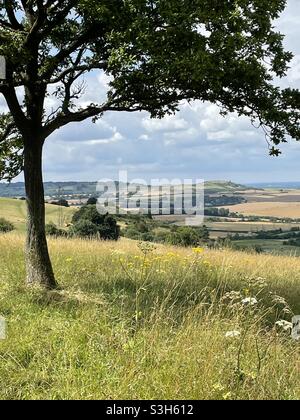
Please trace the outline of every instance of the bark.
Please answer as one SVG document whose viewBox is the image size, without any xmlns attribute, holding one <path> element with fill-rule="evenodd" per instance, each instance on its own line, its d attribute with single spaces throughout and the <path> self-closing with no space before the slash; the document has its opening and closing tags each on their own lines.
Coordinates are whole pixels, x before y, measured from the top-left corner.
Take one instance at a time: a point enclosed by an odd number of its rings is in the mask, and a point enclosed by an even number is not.
<svg viewBox="0 0 300 420">
<path fill-rule="evenodd" d="M 45 230 L 45 212 L 44 191 L 42 169 L 42 159 L 43 141 L 37 138 L 35 141 L 25 142 L 24 155 L 24 172 L 28 214 L 27 227 L 26 250 L 25 248 L 26 258 L 27 284 L 40 285 L 52 290 L 56 287 L 56 283 L 49 254 Z"/>
</svg>

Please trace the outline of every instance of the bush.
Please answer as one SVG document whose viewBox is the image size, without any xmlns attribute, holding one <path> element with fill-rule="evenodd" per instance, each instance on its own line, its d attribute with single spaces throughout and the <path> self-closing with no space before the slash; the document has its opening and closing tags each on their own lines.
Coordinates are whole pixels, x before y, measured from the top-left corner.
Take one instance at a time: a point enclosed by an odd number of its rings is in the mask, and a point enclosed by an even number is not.
<svg viewBox="0 0 300 420">
<path fill-rule="evenodd" d="M 201 238 L 197 230 L 189 227 L 178 228 L 177 232 L 172 233 L 168 236 L 167 241 L 172 245 L 189 247 L 190 246 L 197 246 L 201 243 Z"/>
<path fill-rule="evenodd" d="M 174 232 L 170 233 L 167 238 L 167 242 L 172 245 L 179 246 L 188 247 L 193 246 L 197 246 L 208 241 L 209 237 L 208 229 L 204 227 L 197 229 L 189 227 L 181 227 Z"/>
<path fill-rule="evenodd" d="M 15 229 L 13 224 L 3 218 L 0 218 L 0 233 L 7 233 L 13 231 Z"/>
<path fill-rule="evenodd" d="M 67 236 L 67 232 L 61 229 L 57 228 L 57 227 L 54 223 L 50 223 L 46 225 L 46 235 L 49 236 L 60 237 Z"/>
<path fill-rule="evenodd" d="M 72 235 L 84 238 L 91 237 L 89 238 L 94 237 L 98 235 L 98 229 L 97 225 L 87 220 L 81 220 L 74 224 L 74 225 L 71 229 L 70 233 Z"/>
<path fill-rule="evenodd" d="M 124 236 L 127 238 L 134 240 L 141 240 L 141 233 L 137 231 L 134 227 L 135 226 L 129 226 L 124 232 Z"/>
<path fill-rule="evenodd" d="M 159 228 L 154 231 L 154 241 L 160 243 L 164 243 L 168 242 L 168 238 L 170 234 L 170 231 L 165 229 Z"/>
</svg>

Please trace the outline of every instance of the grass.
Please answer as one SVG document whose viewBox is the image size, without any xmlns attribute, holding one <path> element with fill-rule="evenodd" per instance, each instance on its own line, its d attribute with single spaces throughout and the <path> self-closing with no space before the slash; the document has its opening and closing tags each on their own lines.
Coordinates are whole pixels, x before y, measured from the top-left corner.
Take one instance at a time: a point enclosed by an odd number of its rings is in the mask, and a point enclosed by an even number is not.
<svg viewBox="0 0 300 420">
<path fill-rule="evenodd" d="M 26 228 L 26 202 L 21 200 L 12 199 L 6 198 L 0 198 L 0 217 L 3 217 L 7 220 L 14 224 L 15 227 L 18 232 L 24 232 Z M 71 221 L 74 209 L 70 208 L 64 208 L 48 204 L 46 204 L 46 222 L 48 223 L 52 222 L 58 224 L 60 220 L 62 213 L 62 219 L 63 223 L 68 223 Z"/>
<path fill-rule="evenodd" d="M 138 246 L 135 242 L 123 240 L 118 243 L 59 239 L 50 241 L 50 248 L 56 274 L 61 287 L 58 291 L 50 292 L 25 288 L 24 283 L 23 247 L 24 237 L 20 234 L 13 233 L 0 236 L 0 314 L 6 318 L 8 326 L 7 339 L 0 342 L 0 399 L 206 399 L 300 399 L 299 346 L 291 340 L 289 334 L 274 327 L 275 320 L 285 317 L 290 320 L 291 312 L 300 313 L 300 264 L 297 258 L 263 256 L 227 251 L 197 251 L 159 246 L 154 249 L 149 245 Z M 256 296 L 259 304 L 252 307 L 241 304 L 242 299 Z M 238 338 L 225 338 L 226 331 L 238 330 L 242 335 Z M 270 294 L 270 292 L 285 298 L 289 305 L 282 299 Z"/>
</svg>

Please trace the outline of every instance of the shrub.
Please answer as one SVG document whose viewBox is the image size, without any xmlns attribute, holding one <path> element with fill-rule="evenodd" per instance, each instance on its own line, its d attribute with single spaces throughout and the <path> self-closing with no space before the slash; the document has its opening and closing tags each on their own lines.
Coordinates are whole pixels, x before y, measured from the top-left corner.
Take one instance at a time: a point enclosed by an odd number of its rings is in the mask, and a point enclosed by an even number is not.
<svg viewBox="0 0 300 420">
<path fill-rule="evenodd" d="M 170 234 L 170 231 L 165 229 L 159 228 L 154 231 L 154 241 L 160 243 L 164 243 L 168 242 L 168 238 Z"/>
<path fill-rule="evenodd" d="M 72 235 L 84 238 L 97 236 L 98 232 L 98 226 L 90 221 L 88 220 L 81 220 L 74 224 L 74 225 L 71 229 L 70 233 Z"/>
<path fill-rule="evenodd" d="M 51 236 L 58 237 L 67 236 L 67 232 L 61 229 L 57 228 L 57 227 L 54 223 L 50 223 L 46 225 L 46 234 L 47 236 Z"/>
<path fill-rule="evenodd" d="M 189 227 L 182 227 L 173 232 L 168 235 L 166 239 L 169 244 L 177 246 L 182 246 L 186 247 L 195 246 L 205 243 L 209 240 L 209 232 L 205 226 L 197 229 Z"/>
<path fill-rule="evenodd" d="M 0 233 L 6 233 L 10 232 L 14 230 L 14 225 L 8 221 L 3 218 L 0 218 Z"/>
<path fill-rule="evenodd" d="M 187 247 L 191 246 L 195 246 L 199 245 L 200 240 L 199 236 L 195 230 L 191 228 L 187 227 L 183 227 L 185 228 L 180 228 L 175 232 L 170 234 L 168 238 L 168 242 L 173 245 L 179 246 L 183 246 Z"/>
<path fill-rule="evenodd" d="M 137 231 L 134 227 L 135 226 L 129 226 L 124 232 L 124 236 L 127 238 L 134 240 L 141 240 L 141 236 L 140 232 Z"/>
</svg>

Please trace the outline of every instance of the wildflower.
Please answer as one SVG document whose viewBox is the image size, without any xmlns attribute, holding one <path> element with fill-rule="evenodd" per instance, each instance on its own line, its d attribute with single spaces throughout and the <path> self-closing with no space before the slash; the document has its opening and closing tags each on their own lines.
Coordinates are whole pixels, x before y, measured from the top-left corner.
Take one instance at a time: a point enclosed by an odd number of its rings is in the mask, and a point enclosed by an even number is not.
<svg viewBox="0 0 300 420">
<path fill-rule="evenodd" d="M 239 338 L 241 335 L 242 334 L 238 331 L 228 331 L 225 335 L 226 338 Z"/>
<path fill-rule="evenodd" d="M 225 294 L 223 299 L 226 300 L 232 300 L 230 301 L 238 300 L 242 298 L 242 296 L 241 292 L 237 291 L 230 291 L 232 292 L 228 292 Z"/>
<path fill-rule="evenodd" d="M 232 398 L 232 396 L 231 392 L 229 392 L 223 395 L 223 400 L 231 400 Z"/>
<path fill-rule="evenodd" d="M 178 256 L 173 252 L 168 252 L 167 255 L 168 258 L 174 258 Z"/>
<path fill-rule="evenodd" d="M 293 329 L 293 324 L 290 322 L 283 320 L 280 321 L 278 321 L 277 320 L 276 325 L 279 327 L 283 328 L 284 331 L 288 331 Z"/>
<path fill-rule="evenodd" d="M 197 254 L 201 254 L 204 253 L 205 249 L 204 251 L 204 248 L 196 247 L 198 248 L 193 248 L 193 252 Z"/>
<path fill-rule="evenodd" d="M 268 284 L 265 278 L 261 277 L 258 277 L 256 280 L 256 281 L 255 285 L 260 288 L 263 289 L 267 287 L 268 285 Z"/>
<path fill-rule="evenodd" d="M 242 304 L 252 306 L 254 306 L 258 304 L 258 302 L 256 298 L 254 298 L 248 297 L 250 298 L 246 298 L 242 300 Z"/>
<path fill-rule="evenodd" d="M 273 303 L 276 304 L 286 306 L 288 306 L 288 304 L 285 298 L 284 298 L 280 296 L 271 294 L 273 298 Z"/>
<path fill-rule="evenodd" d="M 224 387 L 220 384 L 219 383 L 214 385 L 212 386 L 214 387 L 212 387 L 214 391 L 224 391 Z"/>
</svg>

